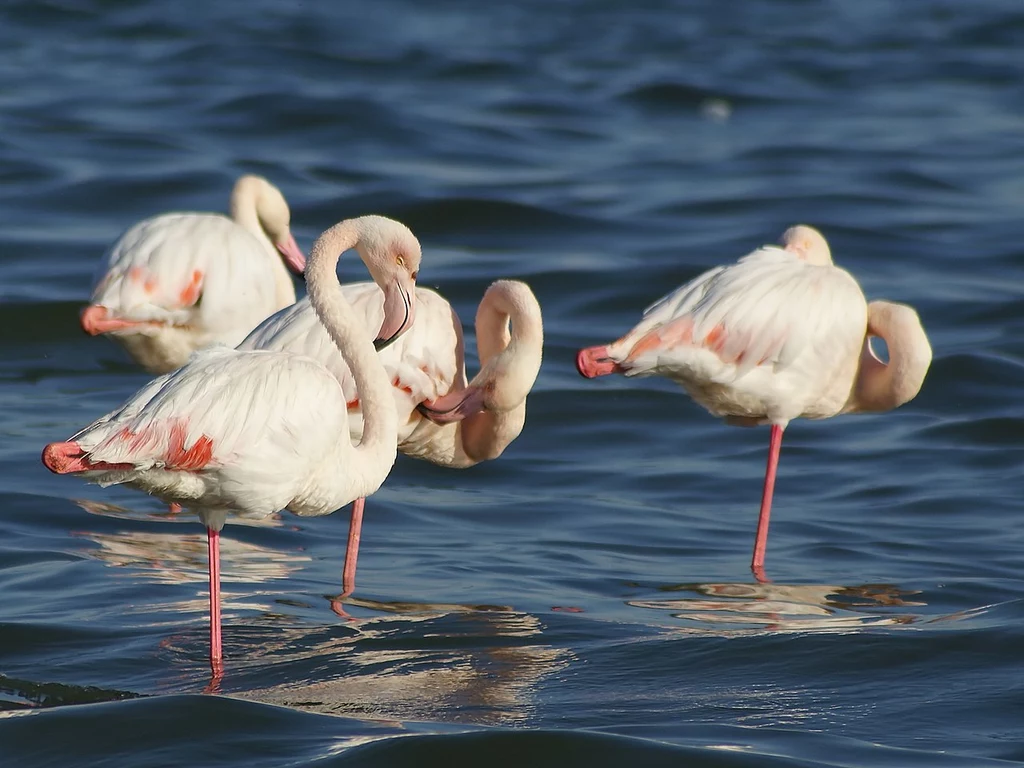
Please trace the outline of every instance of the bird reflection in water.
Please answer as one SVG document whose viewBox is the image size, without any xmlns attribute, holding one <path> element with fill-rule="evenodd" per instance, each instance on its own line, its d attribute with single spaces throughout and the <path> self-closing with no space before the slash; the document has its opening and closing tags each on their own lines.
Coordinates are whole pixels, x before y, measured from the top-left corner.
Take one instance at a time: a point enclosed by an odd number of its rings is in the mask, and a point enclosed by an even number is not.
<svg viewBox="0 0 1024 768">
<path fill-rule="evenodd" d="M 626 604 L 636 608 L 670 612 L 672 617 L 684 621 L 683 625 L 675 628 L 691 634 L 744 634 L 761 632 L 852 631 L 871 627 L 909 625 L 932 618 L 925 615 L 908 612 L 900 609 L 925 606 L 926 603 L 909 599 L 921 591 L 901 589 L 892 584 L 868 584 L 857 586 L 823 585 L 791 585 L 760 582 L 756 583 L 691 583 L 659 588 L 667 592 L 691 592 L 698 596 L 675 599 L 631 600 Z"/>
<path fill-rule="evenodd" d="M 322 713 L 352 717 L 403 721 L 440 718 L 457 722 L 512 725 L 525 721 L 533 715 L 538 686 L 544 679 L 564 669 L 573 659 L 572 651 L 543 642 L 543 623 L 534 615 L 499 607 L 374 601 L 346 598 L 346 604 L 379 612 L 327 628 L 281 629 L 292 650 L 288 653 L 261 644 L 255 651 L 263 657 L 259 678 L 261 682 L 274 673 L 282 682 L 254 689 L 231 691 L 232 696 Z M 281 664 L 278 673 L 267 669 L 270 661 Z M 232 673 L 231 686 L 246 681 Z M 259 658 L 249 654 L 248 663 L 261 664 Z"/>
<path fill-rule="evenodd" d="M 543 626 L 538 618 L 503 605 L 472 605 L 325 597 L 348 621 L 302 626 L 294 615 L 282 615 L 278 598 L 273 605 L 259 603 L 267 597 L 245 589 L 238 594 L 225 593 L 225 613 L 245 613 L 244 623 L 235 623 L 225 648 L 233 663 L 230 679 L 215 674 L 211 680 L 201 673 L 195 635 L 203 630 L 176 632 L 159 643 L 163 651 L 197 663 L 178 668 L 168 687 L 175 690 L 202 684 L 204 690 L 327 713 L 366 718 L 420 719 L 435 716 L 439 710 L 449 711 L 454 719 L 472 723 L 515 724 L 531 716 L 537 684 L 570 663 L 571 651 L 541 643 Z M 164 584 L 196 583 L 196 598 L 169 604 L 138 606 L 151 620 L 158 610 L 196 616 L 197 626 L 205 616 L 206 543 L 204 534 L 121 532 L 111 533 L 79 532 L 99 546 L 88 554 L 112 566 L 135 569 L 142 579 Z M 264 583 L 288 577 L 312 559 L 306 554 L 277 551 L 231 538 L 222 540 L 225 582 Z M 79 501 L 80 506 L 94 514 L 122 519 L 175 521 L 168 511 L 142 512 L 99 502 Z M 349 617 L 345 606 L 357 614 Z"/>
<path fill-rule="evenodd" d="M 73 535 L 88 539 L 99 545 L 99 550 L 89 551 L 89 555 L 116 567 L 129 567 L 139 569 L 141 577 L 154 583 L 206 583 L 206 565 L 207 549 L 205 535 L 183 535 L 179 533 L 154 533 L 139 531 L 123 531 L 111 534 L 88 531 L 76 531 Z M 240 582 L 263 583 L 286 578 L 312 560 L 309 555 L 289 553 L 234 539 L 222 541 L 225 553 L 225 566 L 222 576 L 226 579 Z M 107 503 L 79 500 L 77 504 L 92 514 L 125 519 L 140 519 L 140 514 L 145 517 L 170 518 L 173 513 L 142 513 Z M 242 522 L 268 526 L 268 519 Z"/>
<path fill-rule="evenodd" d="M 143 521 L 182 522 L 195 523 L 195 516 L 183 515 L 180 508 L 165 507 L 158 511 L 129 508 L 110 503 L 84 499 L 73 499 L 72 501 L 88 513 L 110 518 Z M 250 527 L 280 527 L 285 525 L 279 513 L 263 518 L 243 518 L 233 519 L 232 524 Z"/>
<path fill-rule="evenodd" d="M 180 624 L 180 616 L 194 616 L 197 622 L 204 623 L 209 607 L 207 591 L 207 542 L 205 534 L 157 533 L 135 530 L 106 533 L 91 531 L 74 531 L 72 535 L 90 540 L 99 547 L 84 550 L 87 555 L 113 567 L 133 569 L 132 577 L 143 582 L 171 585 L 196 584 L 198 588 L 194 597 L 168 603 L 141 603 L 123 607 L 124 611 L 148 615 L 147 625 L 156 626 L 162 623 L 155 617 L 160 613 L 175 614 L 174 626 Z M 311 562 L 312 557 L 305 553 L 285 552 L 232 538 L 221 541 L 223 560 L 221 577 L 225 584 L 239 583 L 251 586 L 236 593 L 229 589 L 222 594 L 224 615 L 256 613 L 271 620 L 276 614 L 265 593 L 254 593 L 251 585 L 284 580 Z M 174 521 L 174 514 L 165 510 L 158 512 L 134 510 L 107 503 L 76 499 L 77 504 L 89 513 L 117 519 Z M 282 523 L 272 518 L 259 520 L 239 520 L 241 525 L 278 526 Z M 167 637 L 160 645 L 165 649 L 173 649 L 175 640 Z M 215 689 L 220 677 L 215 670 L 211 686 Z"/>
</svg>

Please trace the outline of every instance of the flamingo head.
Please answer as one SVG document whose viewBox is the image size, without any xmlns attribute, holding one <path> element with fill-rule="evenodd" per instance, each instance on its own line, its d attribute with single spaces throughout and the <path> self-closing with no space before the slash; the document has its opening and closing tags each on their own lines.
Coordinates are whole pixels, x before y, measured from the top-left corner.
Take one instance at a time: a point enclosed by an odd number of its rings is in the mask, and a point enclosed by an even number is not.
<svg viewBox="0 0 1024 768">
<path fill-rule="evenodd" d="M 275 241 L 275 246 L 281 255 L 286 266 L 296 275 L 302 276 L 305 270 L 306 262 L 305 256 L 299 247 L 289 230 L 286 228 L 284 234 Z"/>
<path fill-rule="evenodd" d="M 799 258 L 813 265 L 820 266 L 833 264 L 829 247 L 823 235 L 816 229 L 807 225 L 796 225 L 787 229 L 780 239 L 780 244 L 788 251 L 794 254 Z"/>
<path fill-rule="evenodd" d="M 381 327 L 374 342 L 378 350 L 386 347 L 412 326 L 415 316 L 416 299 L 415 288 L 421 260 L 421 249 L 418 241 L 409 229 L 399 222 L 380 216 L 362 216 L 363 228 L 359 241 L 356 247 L 375 281 L 382 289 L 384 296 L 383 308 L 384 316 Z"/>
<path fill-rule="evenodd" d="M 286 266 L 297 275 L 302 276 L 306 265 L 306 258 L 296 242 L 290 230 L 290 209 L 281 191 L 266 179 L 260 176 L 250 174 L 239 177 L 232 192 L 231 205 L 232 218 L 238 220 L 241 211 L 248 204 L 254 204 L 259 225 L 281 255 Z"/>
</svg>

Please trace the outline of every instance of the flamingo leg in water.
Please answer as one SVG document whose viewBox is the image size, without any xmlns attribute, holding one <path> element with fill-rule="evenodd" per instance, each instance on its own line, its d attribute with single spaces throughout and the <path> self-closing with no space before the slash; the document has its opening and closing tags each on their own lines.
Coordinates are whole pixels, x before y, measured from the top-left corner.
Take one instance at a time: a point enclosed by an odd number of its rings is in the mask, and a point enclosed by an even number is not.
<svg viewBox="0 0 1024 768">
<path fill-rule="evenodd" d="M 208 541 L 210 613 L 210 662 L 215 678 L 223 672 L 221 633 L 219 532 L 207 527 Z"/>
<path fill-rule="evenodd" d="M 760 581 L 764 575 L 763 568 L 766 550 L 770 513 L 784 427 L 773 424 L 771 427 L 769 451 L 760 512 L 757 528 L 751 568 Z"/>
<path fill-rule="evenodd" d="M 343 591 L 340 597 L 347 597 L 354 591 L 357 562 L 365 500 L 363 497 L 353 501 L 343 575 Z"/>
</svg>

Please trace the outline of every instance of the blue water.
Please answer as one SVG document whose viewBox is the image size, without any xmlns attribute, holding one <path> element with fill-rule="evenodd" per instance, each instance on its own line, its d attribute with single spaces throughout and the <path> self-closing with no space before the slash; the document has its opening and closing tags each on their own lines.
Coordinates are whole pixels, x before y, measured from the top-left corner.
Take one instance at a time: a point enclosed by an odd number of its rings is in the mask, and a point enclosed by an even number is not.
<svg viewBox="0 0 1024 768">
<path fill-rule="evenodd" d="M 0 12 L 0 693 L 0 763 L 23 766 L 257 766 L 472 765 L 931 766 L 1024 763 L 1024 526 L 1020 523 L 1024 361 L 1024 5 L 1017 0 L 929 1 L 700 0 L 314 3 L 123 0 L 8 0 Z M 545 312 L 546 355 L 522 435 L 499 460 L 460 472 L 402 459 L 367 507 L 357 589 L 344 618 L 334 614 L 348 516 L 228 525 L 223 540 L 226 677 L 207 694 L 205 540 L 200 524 L 128 489 L 101 489 L 45 472 L 39 450 L 113 408 L 148 379 L 111 342 L 84 337 L 76 321 L 103 250 L 132 222 L 166 210 L 224 210 L 233 178 L 248 170 L 269 176 L 288 196 L 301 245 L 344 217 L 379 212 L 407 222 L 424 246 L 420 283 L 439 288 L 467 322 L 490 281 L 511 276 L 531 284 Z M 784 443 L 766 565 L 771 584 L 754 583 L 748 568 L 768 432 L 726 427 L 664 381 L 579 378 L 572 363 L 576 348 L 618 337 L 653 298 L 714 264 L 732 261 L 798 221 L 818 225 L 869 296 L 914 304 L 927 328 L 936 358 L 919 398 L 894 413 L 792 424 Z M 355 258 L 342 265 L 346 279 L 363 279 Z"/>
</svg>

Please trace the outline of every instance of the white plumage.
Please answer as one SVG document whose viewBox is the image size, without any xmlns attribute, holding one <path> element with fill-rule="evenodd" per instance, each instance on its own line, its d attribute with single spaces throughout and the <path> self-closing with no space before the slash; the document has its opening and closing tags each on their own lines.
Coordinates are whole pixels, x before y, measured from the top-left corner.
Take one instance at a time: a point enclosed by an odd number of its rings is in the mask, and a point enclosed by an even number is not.
<svg viewBox="0 0 1024 768">
<path fill-rule="evenodd" d="M 103 485 L 123 483 L 187 507 L 196 506 L 206 524 L 219 530 L 227 513 L 263 517 L 285 508 L 298 514 L 328 514 L 351 501 L 351 493 L 363 496 L 377 489 L 359 478 L 346 478 L 345 484 L 319 482 L 345 460 L 345 448 L 352 449 L 351 441 L 337 439 L 348 432 L 347 408 L 337 381 L 318 361 L 285 352 L 241 352 L 220 346 L 197 352 L 188 364 L 147 384 L 120 408 L 71 437 L 92 464 L 126 465 L 85 475 Z"/>
<path fill-rule="evenodd" d="M 398 444 L 409 438 L 422 417 L 416 410 L 419 404 L 448 393 L 454 387 L 465 388 L 466 382 L 461 323 L 450 304 L 433 290 L 416 287 L 416 318 L 408 330 L 392 343 L 380 350 L 378 356 L 391 382 L 398 418 Z M 265 319 L 239 346 L 239 350 L 274 350 L 302 354 L 317 360 L 327 367 L 341 384 L 346 403 L 350 404 L 350 434 L 353 440 L 361 439 L 362 417 L 358 391 L 351 371 L 315 314 L 307 297 Z M 383 320 L 383 292 L 373 281 L 342 285 L 343 294 L 371 337 Z"/>
<path fill-rule="evenodd" d="M 230 513 L 260 517 L 284 508 L 301 515 L 325 515 L 378 489 L 395 462 L 397 426 L 390 385 L 366 329 L 345 301 L 334 271 L 341 252 L 355 246 L 376 281 L 393 300 L 390 305 L 401 317 L 383 317 L 381 325 L 393 334 L 402 334 L 415 315 L 414 282 L 420 259 L 420 245 L 405 226 L 382 217 L 366 216 L 337 224 L 318 238 L 310 261 L 308 279 L 311 302 L 338 355 L 345 358 L 360 389 L 366 424 L 358 447 L 349 438 L 347 405 L 339 380 L 319 360 L 286 351 L 242 351 L 219 346 L 195 353 L 186 366 L 151 381 L 118 409 L 102 417 L 67 441 L 46 445 L 43 463 L 55 473 L 78 474 L 98 484 L 123 483 L 196 511 L 208 529 L 210 555 L 211 621 L 211 660 L 217 673 L 221 657 L 219 609 L 219 531 Z"/>
<path fill-rule="evenodd" d="M 541 309 L 528 285 L 517 281 L 499 280 L 488 288 L 477 311 L 476 327 L 481 369 L 471 383 L 466 381 L 463 334 L 460 321 L 449 303 L 431 290 L 417 287 L 417 313 L 409 331 L 378 353 L 389 379 L 396 409 L 398 451 L 443 466 L 464 468 L 499 456 L 520 433 L 525 423 L 526 399 L 540 370 L 543 341 Z M 316 321 L 309 301 L 301 301 L 265 320 L 238 348 L 289 351 L 311 356 L 330 369 L 341 384 L 349 410 L 349 427 L 352 440 L 361 439 L 363 425 L 360 394 L 348 366 Z M 385 296 L 374 282 L 343 285 L 343 294 L 366 324 L 368 334 L 381 323 Z M 353 591 L 364 504 L 361 499 L 353 506 L 343 580 L 344 596 Z"/>
<path fill-rule="evenodd" d="M 580 350 L 576 368 L 587 378 L 619 372 L 628 376 L 662 375 L 680 384 L 695 401 L 726 422 L 746 426 L 771 423 L 770 447 L 752 563 L 756 578 L 762 579 L 768 524 L 783 430 L 795 417 L 822 419 L 846 412 L 890 410 L 912 399 L 920 389 L 931 360 L 931 348 L 915 311 L 909 307 L 884 301 L 867 302 L 853 277 L 833 264 L 826 240 L 813 227 L 795 226 L 783 233 L 782 246 L 763 246 L 732 265 L 713 268 L 649 306 L 639 324 L 613 343 Z M 870 338 L 877 335 L 885 339 L 891 359 L 883 364 L 871 351 Z"/>
<path fill-rule="evenodd" d="M 715 415 L 783 424 L 796 417 L 823 418 L 837 414 L 848 400 L 867 326 L 867 304 L 857 283 L 846 271 L 831 264 L 811 264 L 795 253 L 776 246 L 764 246 L 729 266 L 711 269 L 648 307 L 641 322 L 622 338 L 608 346 L 608 356 L 629 376 L 661 375 L 681 384 L 695 400 Z"/>
<path fill-rule="evenodd" d="M 168 213 L 139 222 L 124 233 L 106 255 L 92 293 L 91 303 L 82 313 L 82 328 L 92 335 L 107 334 L 122 344 L 138 363 L 154 374 L 169 371 L 183 365 L 193 351 L 217 343 L 234 346 L 265 317 L 295 301 L 294 287 L 285 264 L 301 274 L 305 260 L 290 232 L 288 207 L 281 193 L 261 177 L 243 176 L 236 184 L 231 200 L 232 218 L 213 213 Z"/>
</svg>

